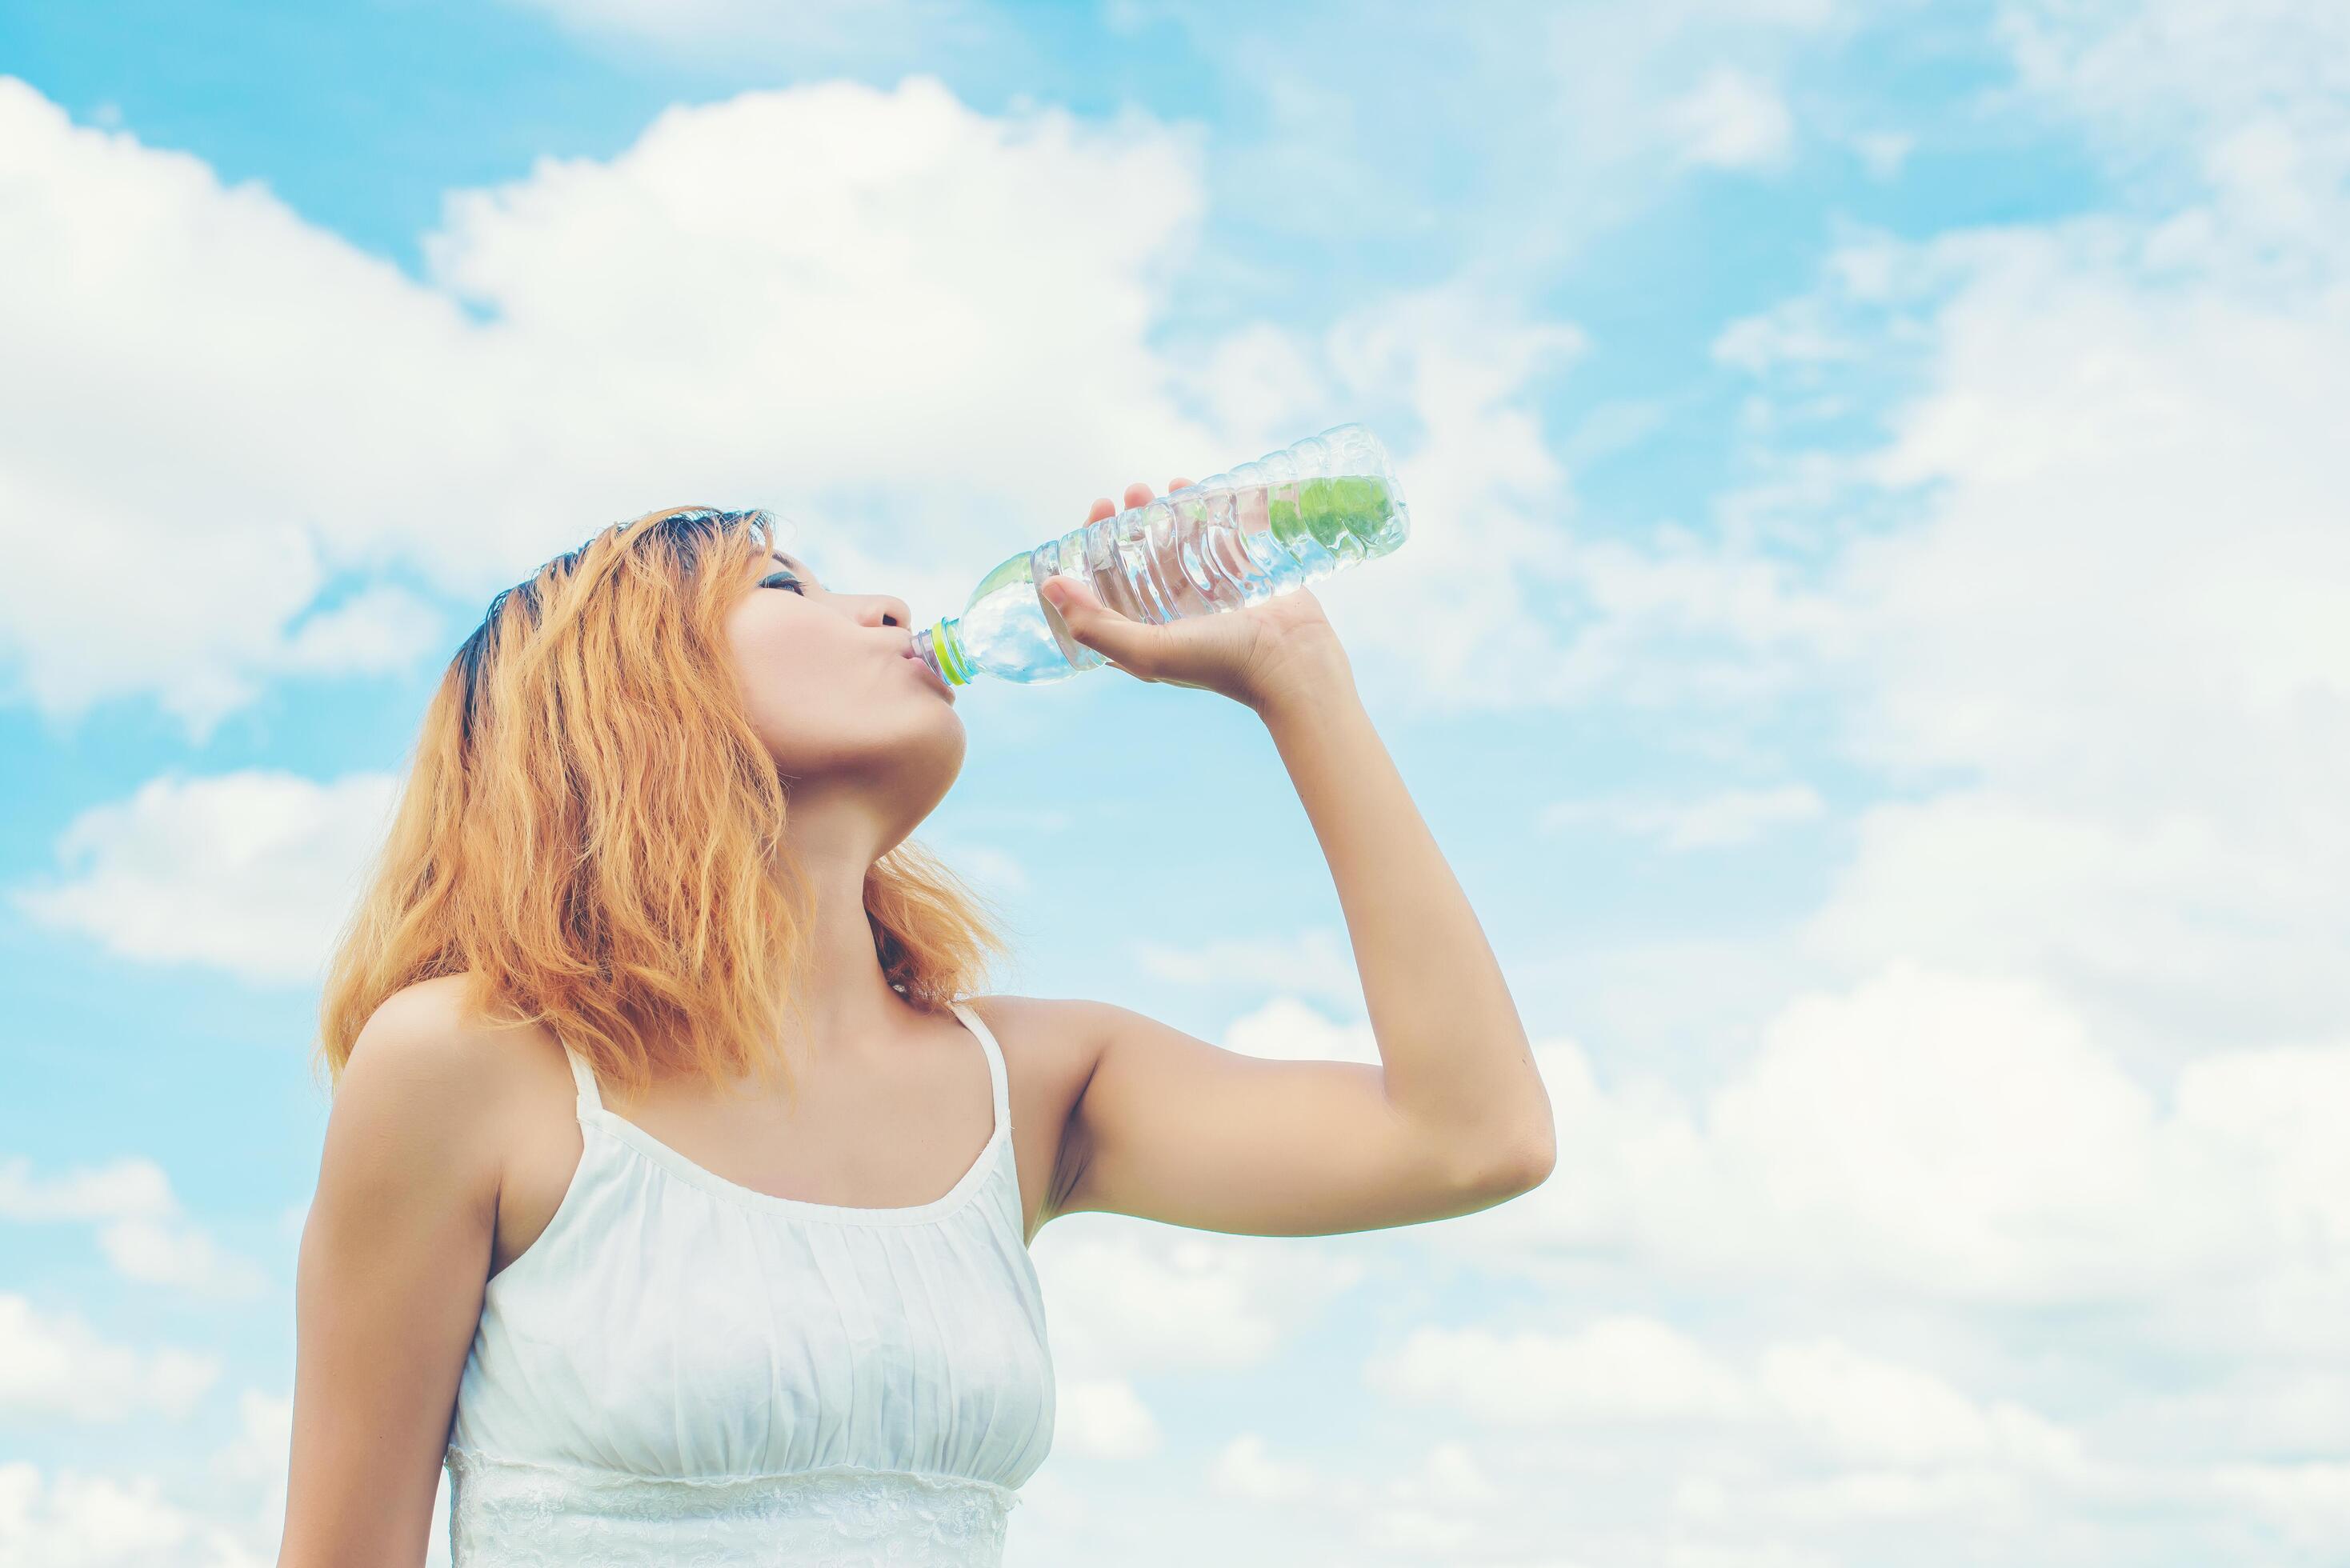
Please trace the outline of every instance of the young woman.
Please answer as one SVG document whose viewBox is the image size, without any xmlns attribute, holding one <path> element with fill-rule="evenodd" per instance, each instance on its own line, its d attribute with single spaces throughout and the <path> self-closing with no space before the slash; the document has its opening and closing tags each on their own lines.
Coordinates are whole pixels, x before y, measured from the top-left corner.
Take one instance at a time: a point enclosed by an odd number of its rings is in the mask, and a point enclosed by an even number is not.
<svg viewBox="0 0 2350 1568">
<path fill-rule="evenodd" d="M 1540 1183 L 1554 1160 L 1551 1112 L 1498 964 L 1357 697 L 1347 659 L 1310 590 L 1167 628 L 1130 622 L 1064 578 L 1048 587 L 1075 636 L 1134 678 L 1217 691 L 1263 716 L 1322 843 L 1351 935 L 1382 1064 L 1253 1059 L 1104 1002 L 971 994 L 1000 940 L 966 889 L 909 838 L 956 779 L 967 739 L 949 689 L 915 656 L 901 600 L 828 587 L 774 543 L 767 515 L 690 507 L 613 526 L 498 597 L 451 664 L 427 711 L 403 798 L 325 992 L 321 1055 L 336 1090 L 298 1264 L 296 1371 L 284 1568 L 421 1563 L 444 1464 L 456 1564 L 997 1564 L 1016 1492 L 1051 1447 L 1055 1385 L 1029 1241 L 1055 1215 L 1095 1210 L 1236 1234 L 1314 1235 L 1421 1222 L 1475 1211 Z"/>
</svg>

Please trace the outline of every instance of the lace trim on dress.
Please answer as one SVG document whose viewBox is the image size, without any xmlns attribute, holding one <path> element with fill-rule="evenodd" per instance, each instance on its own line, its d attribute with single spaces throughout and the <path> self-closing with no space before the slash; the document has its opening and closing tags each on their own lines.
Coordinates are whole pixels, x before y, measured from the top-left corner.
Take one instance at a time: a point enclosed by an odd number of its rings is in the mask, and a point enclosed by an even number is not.
<svg viewBox="0 0 2350 1568">
<path fill-rule="evenodd" d="M 800 1471 L 670 1478 L 511 1459 L 452 1446 L 443 1454 L 452 1480 L 450 1537 L 454 1563 L 624 1568 L 641 1563 L 820 1563 L 838 1568 L 957 1568 L 1000 1563 L 1009 1511 L 1023 1501 L 1015 1490 L 976 1478 L 841 1464 Z"/>
</svg>

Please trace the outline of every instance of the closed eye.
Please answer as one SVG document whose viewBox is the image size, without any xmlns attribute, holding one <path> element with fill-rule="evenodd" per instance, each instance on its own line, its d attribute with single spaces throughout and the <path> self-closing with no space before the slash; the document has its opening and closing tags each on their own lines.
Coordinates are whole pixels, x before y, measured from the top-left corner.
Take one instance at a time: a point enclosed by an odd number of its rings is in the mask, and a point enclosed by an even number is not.
<svg viewBox="0 0 2350 1568">
<path fill-rule="evenodd" d="M 776 572 L 769 575 L 762 579 L 759 586 L 763 587 L 787 587 L 806 597 L 806 587 L 792 574 L 785 572 Z"/>
</svg>

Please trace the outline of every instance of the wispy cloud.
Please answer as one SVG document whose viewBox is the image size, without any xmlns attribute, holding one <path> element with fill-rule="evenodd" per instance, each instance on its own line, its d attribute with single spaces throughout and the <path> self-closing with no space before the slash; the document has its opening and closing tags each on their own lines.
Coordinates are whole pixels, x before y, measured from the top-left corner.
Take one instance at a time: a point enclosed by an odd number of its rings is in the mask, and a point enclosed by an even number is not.
<svg viewBox="0 0 2350 1568">
<path fill-rule="evenodd" d="M 15 702 L 64 716 L 122 697 L 158 704 L 192 736 L 314 679 L 409 670 L 453 614 L 616 514 L 719 489 L 795 514 L 826 573 L 958 604 L 981 550 L 1071 513 L 1068 474 L 1222 464 L 1347 416 L 1391 438 L 1415 508 L 1407 551 L 1317 587 L 1367 682 L 1426 765 L 1535 768 L 1535 802 L 1448 835 L 1503 915 L 1559 1127 L 1560 1167 L 1539 1190 L 1486 1212 L 1375 1237 L 1240 1239 L 1073 1215 L 1039 1236 L 1076 1485 L 1037 1478 L 1035 1544 L 1135 1556 L 1246 1538 L 1256 1562 L 1332 1554 L 1423 1563 L 2334 1562 L 2350 1539 L 2350 1212 L 2336 1108 L 2349 1099 L 2349 574 L 2337 410 L 2350 405 L 2350 12 L 2319 0 L 2008 0 L 1949 14 L 1804 0 L 1347 11 L 1120 2 L 1092 25 L 974 11 L 953 71 L 924 75 L 922 12 L 534 0 L 574 34 L 672 64 L 795 56 L 793 87 L 680 107 L 449 200 L 414 276 L 192 158 L 82 125 L 33 86 L 0 78 L 0 176 L 23 237 L 0 262 L 2 379 L 0 628 Z M 145 756 L 47 853 L 6 872 L 25 910 L 123 961 L 209 964 L 284 992 L 341 907 L 320 878 L 360 839 L 360 805 L 291 772 L 192 780 Z M 0 1464 L 0 1563 L 121 1558 L 260 1563 L 289 1407 L 229 1370 L 244 1395 L 212 1520 L 144 1477 Z M 1377 1061 L 1341 930 L 1226 930 L 1126 950 L 1142 974 L 1230 993 L 1225 1046 L 1265 1058 Z M 0 1222 L 85 1227 L 134 1304 L 195 1289 L 224 1266 L 151 1161 L 35 1170 L 0 1161 Z M 59 1308 L 27 1287 L 12 1310 L 28 1427 L 151 1417 L 162 1351 L 118 1344 L 102 1300 Z M 1576 831 L 1640 839 L 1641 886 L 1550 875 Z M 1097 91 L 1161 104 L 1089 118 L 1019 97 L 1064 58 Z M 162 528 L 203 546 L 156 578 L 121 572 L 120 543 Z M 1105 27 L 1174 88 L 1097 71 Z M 1197 794 L 1181 758 L 1137 790 Z M 272 1190 L 255 1208 L 288 1233 L 302 1211 Z M 1168 1508 L 1170 1473 L 1221 1516 Z"/>
<path fill-rule="evenodd" d="M 185 1217 L 164 1170 L 152 1160 L 133 1157 L 95 1168 L 79 1168 L 46 1179 L 35 1177 L 28 1158 L 19 1156 L 0 1161 L 0 1223 L 81 1223 L 92 1226 L 99 1249 L 120 1276 L 141 1284 L 167 1287 L 203 1298 L 246 1301 L 266 1290 L 266 1275 L 256 1264 L 223 1249 L 204 1228 Z"/>
<path fill-rule="evenodd" d="M 1545 833 L 1590 825 L 1652 838 L 1669 850 L 1680 851 L 1730 846 L 1751 842 L 1780 826 L 1820 819 L 1826 812 L 1825 802 L 1810 785 L 1795 784 L 1758 790 L 1729 790 L 1679 803 L 1632 797 L 1559 801 L 1543 810 L 1538 822 Z"/>
<path fill-rule="evenodd" d="M 219 1377 L 220 1357 L 170 1348 L 143 1353 L 105 1340 L 85 1322 L 70 1313 L 45 1314 L 23 1295 L 0 1292 L 0 1410 L 18 1418 L 58 1414 L 85 1421 L 117 1421 L 148 1409 L 173 1418 L 183 1417 Z"/>
<path fill-rule="evenodd" d="M 208 778 L 169 776 L 151 780 L 129 800 L 86 810 L 68 826 L 57 846 L 62 876 L 10 889 L 13 902 L 45 926 L 83 933 L 113 952 L 140 961 L 199 963 L 222 968 L 260 985 L 287 984 L 315 979 L 356 895 L 364 866 L 388 826 L 397 783 L 388 774 L 360 774 L 324 784 L 278 771 L 251 770 Z"/>
<path fill-rule="evenodd" d="M 1742 71 L 1721 67 L 1707 74 L 1691 90 L 1673 102 L 1669 119 L 1679 139 L 1679 155 L 1686 162 L 1726 169 L 1760 170 L 1784 164 L 1794 143 L 1794 122 L 1786 104 L 1774 87 Z"/>
<path fill-rule="evenodd" d="M 1293 992 L 1319 999 L 1344 1009 L 1360 1011 L 1361 991 L 1349 944 L 1342 933 L 1322 926 L 1295 932 L 1220 940 L 1188 945 L 1143 939 L 1132 944 L 1137 963 L 1146 973 L 1212 991 L 1235 990 Z"/>
</svg>

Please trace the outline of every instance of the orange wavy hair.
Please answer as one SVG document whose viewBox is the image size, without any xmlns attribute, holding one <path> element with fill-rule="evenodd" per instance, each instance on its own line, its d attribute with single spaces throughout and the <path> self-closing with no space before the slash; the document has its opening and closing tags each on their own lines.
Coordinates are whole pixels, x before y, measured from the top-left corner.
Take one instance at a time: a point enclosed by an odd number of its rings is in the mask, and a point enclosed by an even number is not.
<svg viewBox="0 0 2350 1568">
<path fill-rule="evenodd" d="M 774 537 L 770 514 L 674 507 L 612 526 L 500 595 L 451 662 L 427 708 L 396 812 L 327 972 L 317 1060 L 337 1083 L 363 1024 L 391 993 L 427 978 L 467 975 L 466 1004 L 477 1017 L 545 1025 L 634 1096 L 660 1071 L 696 1071 L 717 1084 L 745 1073 L 794 1083 L 775 1042 L 785 1020 L 801 1018 L 795 982 L 812 909 L 783 838 L 789 800 L 776 763 L 750 725 L 726 652 L 723 620 Z M 864 880 L 864 905 L 878 956 L 892 987 L 928 1011 L 977 989 L 1006 944 L 985 902 L 910 837 L 878 858 Z"/>
</svg>

